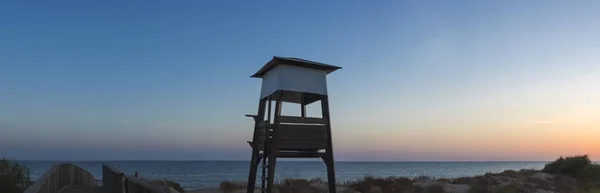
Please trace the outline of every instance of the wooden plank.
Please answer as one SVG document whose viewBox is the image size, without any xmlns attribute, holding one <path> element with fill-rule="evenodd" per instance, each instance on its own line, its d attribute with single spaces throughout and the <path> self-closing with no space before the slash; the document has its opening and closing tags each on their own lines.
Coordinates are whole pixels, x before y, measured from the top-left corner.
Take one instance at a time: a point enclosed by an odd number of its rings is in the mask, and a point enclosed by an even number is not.
<svg viewBox="0 0 600 193">
<path fill-rule="evenodd" d="M 318 152 L 279 152 L 278 155 L 278 157 L 287 158 L 316 158 L 324 156 L 324 153 Z"/>
<path fill-rule="evenodd" d="M 298 149 L 323 149 L 327 148 L 327 141 L 317 141 L 297 140 L 293 140 L 279 139 L 278 142 L 278 149 L 291 149 L 289 150 Z"/>
<path fill-rule="evenodd" d="M 128 187 L 126 187 L 127 191 L 125 192 L 134 193 L 166 193 L 166 191 L 162 189 L 162 187 L 144 180 L 129 176 L 124 177 L 127 181 Z"/>
<path fill-rule="evenodd" d="M 266 129 L 264 128 L 260 128 L 256 130 L 255 131 L 256 135 L 264 136 L 266 132 Z"/>
<path fill-rule="evenodd" d="M 264 145 L 265 140 L 264 138 L 262 139 L 258 139 L 252 142 L 256 147 L 263 147 Z"/>
<path fill-rule="evenodd" d="M 102 175 L 103 184 L 102 186 L 104 190 L 105 193 L 120 193 L 124 192 L 124 188 L 125 188 L 123 183 L 124 179 L 124 173 L 113 167 L 103 164 L 102 166 L 103 170 Z"/>
<path fill-rule="evenodd" d="M 85 170 L 75 165 L 68 163 L 61 163 L 55 165 L 48 171 L 43 175 L 38 178 L 32 185 L 25 190 L 25 193 L 56 193 L 63 188 L 69 185 L 83 185 L 92 187 L 93 186 L 97 186 L 97 182 L 94 178 L 92 174 Z"/>
<path fill-rule="evenodd" d="M 94 186 L 76 185 L 68 185 L 58 191 L 58 193 L 107 193 L 100 187 Z"/>
<path fill-rule="evenodd" d="M 304 101 L 302 102 L 304 105 L 308 105 L 320 100 L 321 100 L 322 96 L 317 94 L 315 94 L 305 93 L 304 96 Z"/>
<path fill-rule="evenodd" d="M 285 116 L 281 116 L 279 121 L 281 122 L 279 123 L 286 123 L 305 124 L 326 124 L 326 120 L 322 118 L 308 117 L 303 117 Z"/>
<path fill-rule="evenodd" d="M 264 128 L 269 124 L 265 121 L 262 121 L 258 124 L 258 128 Z"/>
<path fill-rule="evenodd" d="M 281 130 L 280 136 L 279 139 L 294 140 L 298 140 L 319 141 L 323 141 L 328 140 L 328 134 L 327 134 L 323 132 L 310 132 L 295 130 Z"/>
<path fill-rule="evenodd" d="M 264 150 L 264 141 L 262 141 L 260 142 L 254 143 L 254 144 L 258 151 L 259 150 L 261 151 Z"/>
<path fill-rule="evenodd" d="M 285 132 L 291 132 L 298 133 L 302 132 L 309 133 L 318 133 L 327 134 L 327 131 L 325 125 L 289 125 L 281 124 L 276 128 L 280 131 Z"/>
<path fill-rule="evenodd" d="M 262 122 L 258 124 L 258 128 L 255 131 L 255 133 L 253 141 L 259 142 L 263 144 L 266 137 L 266 129 L 267 123 L 263 121 L 264 122 Z"/>
</svg>

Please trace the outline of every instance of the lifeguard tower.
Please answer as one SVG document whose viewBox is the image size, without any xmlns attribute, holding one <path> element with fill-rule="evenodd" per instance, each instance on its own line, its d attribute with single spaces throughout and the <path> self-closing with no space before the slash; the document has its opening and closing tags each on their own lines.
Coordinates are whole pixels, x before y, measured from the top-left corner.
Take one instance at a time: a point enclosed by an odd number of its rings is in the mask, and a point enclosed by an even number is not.
<svg viewBox="0 0 600 193">
<path fill-rule="evenodd" d="M 275 56 L 251 77 L 262 78 L 262 85 L 257 115 L 245 115 L 254 118 L 255 123 L 252 141 L 248 141 L 252 149 L 252 154 L 247 189 L 247 193 L 254 193 L 258 164 L 262 162 L 261 189 L 263 193 L 272 193 L 274 188 L 275 167 L 277 158 L 321 158 L 326 163 L 327 169 L 329 193 L 336 193 L 335 180 L 334 159 L 333 155 L 329 105 L 327 92 L 326 75 L 341 68 L 336 66 L 295 58 Z M 282 101 L 301 105 L 301 116 L 287 116 L 281 115 L 282 109 Z M 322 118 L 306 117 L 306 106 L 317 101 L 321 102 Z M 270 109 L 273 101 L 275 102 L 274 110 Z"/>
</svg>

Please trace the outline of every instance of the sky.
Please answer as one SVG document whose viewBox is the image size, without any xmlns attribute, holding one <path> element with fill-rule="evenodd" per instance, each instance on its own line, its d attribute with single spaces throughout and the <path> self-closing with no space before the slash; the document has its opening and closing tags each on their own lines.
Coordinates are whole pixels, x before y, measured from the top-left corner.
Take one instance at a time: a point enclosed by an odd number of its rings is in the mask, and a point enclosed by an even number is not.
<svg viewBox="0 0 600 193">
<path fill-rule="evenodd" d="M 336 161 L 469 161 L 552 160 L 560 156 L 587 154 L 600 161 L 600 11 L 600 1 L 466 1 L 157 1 L 109 1 L 1 1 L 0 9 L 0 156 L 30 160 L 250 160 L 251 149 L 246 143 L 252 137 L 253 121 L 243 115 L 257 113 L 261 80 L 249 77 L 274 56 L 296 57 L 339 66 L 344 68 L 327 76 Z M 283 114 L 298 115 L 300 107 L 292 104 L 284 104 Z M 308 116 L 321 116 L 319 103 L 308 106 Z"/>
</svg>

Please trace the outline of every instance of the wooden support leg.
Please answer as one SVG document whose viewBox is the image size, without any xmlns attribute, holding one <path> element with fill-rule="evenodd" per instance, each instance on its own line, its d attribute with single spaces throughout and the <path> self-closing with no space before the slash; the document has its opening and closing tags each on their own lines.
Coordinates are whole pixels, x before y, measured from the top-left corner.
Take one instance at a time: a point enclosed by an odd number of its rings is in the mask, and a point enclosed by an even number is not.
<svg viewBox="0 0 600 193">
<path fill-rule="evenodd" d="M 258 163 L 258 154 L 259 154 L 258 150 L 253 149 L 252 154 L 251 162 L 250 166 L 250 170 L 247 183 L 247 193 L 254 193 L 254 191 L 256 180 L 257 171 Z"/>
<path fill-rule="evenodd" d="M 252 156 L 250 165 L 250 169 L 247 184 L 247 193 L 254 193 L 258 163 L 259 154 L 259 150 L 254 146 L 252 150 Z M 256 134 L 256 130 L 258 127 L 259 123 L 263 120 L 264 120 L 265 108 L 265 104 L 266 106 L 267 99 L 260 99 L 259 104 L 258 113 L 255 119 L 254 134 L 255 136 Z M 254 135 L 252 139 L 255 139 Z"/>
<path fill-rule="evenodd" d="M 268 193 L 273 193 L 274 191 L 274 185 L 275 169 L 278 150 L 277 152 L 278 146 L 279 133 L 278 131 L 279 119 L 281 114 L 282 102 L 281 97 L 278 97 L 278 99 L 276 102 L 275 112 L 274 115 L 273 134 L 271 142 L 271 146 L 269 148 L 270 154 L 269 152 L 268 167 L 267 192 Z"/>
<path fill-rule="evenodd" d="M 268 169 L 267 188 L 267 193 L 273 193 L 274 191 L 274 180 L 275 174 L 276 158 L 277 157 L 273 156 L 268 159 Z"/>
<path fill-rule="evenodd" d="M 329 109 L 328 98 L 325 94 L 325 96 L 322 96 L 321 102 L 322 110 L 322 115 L 325 120 L 326 118 L 327 124 L 326 124 L 328 136 L 328 146 L 326 149 L 326 154 L 324 158 L 325 161 L 327 165 L 328 185 L 329 193 L 336 193 L 336 185 L 334 161 L 333 151 L 332 138 L 331 125 L 330 114 Z"/>
<path fill-rule="evenodd" d="M 256 166 L 258 166 L 261 162 L 262 159 L 264 155 L 261 156 L 260 153 L 259 151 L 259 154 L 258 152 L 259 156 L 257 156 L 256 160 L 255 164 L 256 162 Z"/>
<path fill-rule="evenodd" d="M 306 106 L 304 96 L 304 94 L 302 94 L 301 97 L 301 117 L 306 117 Z"/>
<path fill-rule="evenodd" d="M 266 177 L 267 172 L 267 168 L 266 168 L 268 165 L 267 161 L 269 151 L 268 153 L 267 149 L 268 151 L 270 144 L 270 137 L 268 137 L 264 140 L 263 151 L 262 163 L 261 172 L 261 193 L 265 193 L 266 191 L 266 185 L 264 177 Z M 267 118 L 267 122 L 265 134 L 267 136 L 271 136 L 271 112 L 272 100 L 270 96 L 268 98 Z"/>
<path fill-rule="evenodd" d="M 335 171 L 334 164 L 333 155 L 329 155 L 327 152 L 328 156 L 327 154 L 325 158 L 327 160 L 326 163 L 328 179 L 328 185 L 329 193 L 336 193 L 336 184 Z"/>
</svg>

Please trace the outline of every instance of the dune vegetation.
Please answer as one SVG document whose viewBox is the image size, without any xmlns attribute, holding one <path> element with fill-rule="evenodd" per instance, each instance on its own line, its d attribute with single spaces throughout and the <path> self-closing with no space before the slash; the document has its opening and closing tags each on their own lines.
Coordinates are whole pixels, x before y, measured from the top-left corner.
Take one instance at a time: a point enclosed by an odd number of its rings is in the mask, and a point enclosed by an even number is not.
<svg viewBox="0 0 600 193">
<path fill-rule="evenodd" d="M 346 193 L 600 193 L 600 165 L 592 163 L 587 155 L 562 157 L 545 165 L 542 170 L 509 170 L 499 173 L 488 173 L 484 175 L 472 177 L 464 177 L 452 179 L 435 179 L 427 177 L 420 177 L 411 179 L 402 177 L 394 177 L 382 178 L 366 177 L 354 181 L 338 183 L 337 192 Z M 319 179 L 308 180 L 304 179 L 286 179 L 276 183 L 275 191 L 279 193 L 327 193 L 328 188 L 326 181 Z M 220 186 L 221 193 L 238 193 L 245 192 L 246 182 L 223 181 Z"/>
<path fill-rule="evenodd" d="M 409 178 L 399 177 L 376 178 L 367 176 L 353 181 L 337 183 L 337 190 L 341 193 L 600 193 L 600 165 L 593 163 L 586 154 L 577 156 L 561 157 L 549 163 L 541 170 L 509 170 L 498 173 L 489 173 L 479 176 L 448 179 L 437 179 L 426 177 Z M 31 184 L 28 168 L 12 160 L 2 159 L 0 163 L 0 193 L 21 193 Z M 275 186 L 275 192 L 280 193 L 327 193 L 327 181 L 320 179 L 286 179 L 277 182 Z M 225 181 L 218 186 L 220 191 L 226 193 L 238 193 L 245 192 L 247 182 Z M 179 192 L 184 192 L 183 188 L 176 182 L 168 180 L 154 180 L 153 183 L 170 187 Z"/>
<path fill-rule="evenodd" d="M 29 173 L 29 169 L 24 166 L 19 164 L 15 161 L 4 158 L 0 161 L 0 193 L 22 193 L 31 183 Z"/>
</svg>

